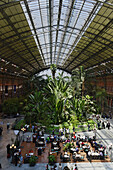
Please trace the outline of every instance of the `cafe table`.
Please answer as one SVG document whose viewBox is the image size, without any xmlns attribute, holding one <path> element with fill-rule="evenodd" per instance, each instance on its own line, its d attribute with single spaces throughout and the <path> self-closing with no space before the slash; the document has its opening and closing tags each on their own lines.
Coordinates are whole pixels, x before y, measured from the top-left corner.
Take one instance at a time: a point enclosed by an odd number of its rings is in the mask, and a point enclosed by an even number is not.
<svg viewBox="0 0 113 170">
<path fill-rule="evenodd" d="M 69 149 L 73 152 L 76 152 L 76 149 L 74 148 Z"/>
<path fill-rule="evenodd" d="M 76 154 L 75 157 L 77 158 L 81 158 L 81 155 L 80 154 Z"/>
<path fill-rule="evenodd" d="M 59 147 L 54 147 L 54 150 L 57 151 L 59 150 Z"/>
<path fill-rule="evenodd" d="M 98 148 L 98 151 L 103 151 L 103 148 Z"/>
<path fill-rule="evenodd" d="M 35 154 L 31 152 L 30 154 L 29 152 L 29 156 L 33 156 Z"/>
<path fill-rule="evenodd" d="M 57 144 L 57 142 L 53 142 L 53 145 L 56 146 Z"/>
</svg>

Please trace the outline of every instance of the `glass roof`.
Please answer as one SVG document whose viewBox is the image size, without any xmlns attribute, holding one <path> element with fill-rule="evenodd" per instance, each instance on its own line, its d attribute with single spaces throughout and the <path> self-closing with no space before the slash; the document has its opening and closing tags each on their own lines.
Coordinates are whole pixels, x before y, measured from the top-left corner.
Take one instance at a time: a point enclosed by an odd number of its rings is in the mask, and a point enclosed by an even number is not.
<svg viewBox="0 0 113 170">
<path fill-rule="evenodd" d="M 74 48 L 84 32 L 98 11 L 102 4 L 98 5 L 97 6 L 97 2 L 94 0 L 41 0 L 26 0 L 25 4 L 22 0 L 21 3 L 22 7 L 29 24 L 30 27 L 34 36 L 37 46 L 40 52 L 42 58 L 46 66 L 50 66 L 52 64 L 56 64 L 61 67 Z M 35 33 L 30 19 L 30 15 L 31 15 L 33 20 L 37 36 L 38 36 L 39 42 L 38 44 Z M 92 11 L 93 11 L 93 15 L 92 17 L 90 16 Z M 28 11 L 29 9 L 30 14 L 29 16 Z M 98 8 L 95 10 L 94 12 L 94 8 Z"/>
<path fill-rule="evenodd" d="M 93 72 L 105 70 L 109 68 L 112 72 L 113 64 L 113 0 L 2 0 L 0 3 L 0 71 L 9 74 L 14 74 L 20 76 L 31 76 L 44 70 L 49 69 L 51 64 L 56 64 L 58 69 L 61 69 L 70 73 L 72 73 L 73 70 L 81 65 L 87 70 L 89 74 Z"/>
</svg>

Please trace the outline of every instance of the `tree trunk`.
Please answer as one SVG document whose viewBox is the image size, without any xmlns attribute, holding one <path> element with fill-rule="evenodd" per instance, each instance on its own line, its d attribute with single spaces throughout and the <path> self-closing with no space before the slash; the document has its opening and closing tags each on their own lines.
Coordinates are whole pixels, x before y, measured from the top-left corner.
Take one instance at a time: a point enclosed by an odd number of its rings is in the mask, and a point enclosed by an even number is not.
<svg viewBox="0 0 113 170">
<path fill-rule="evenodd" d="M 52 72 L 52 76 L 54 80 L 55 78 L 55 73 L 56 73 L 53 69 Z"/>
</svg>

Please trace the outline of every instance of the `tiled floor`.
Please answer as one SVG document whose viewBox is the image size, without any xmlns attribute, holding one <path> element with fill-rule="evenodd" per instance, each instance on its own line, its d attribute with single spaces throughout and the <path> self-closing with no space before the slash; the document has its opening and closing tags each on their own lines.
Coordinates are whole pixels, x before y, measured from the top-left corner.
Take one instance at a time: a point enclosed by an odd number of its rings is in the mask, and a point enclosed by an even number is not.
<svg viewBox="0 0 113 170">
<path fill-rule="evenodd" d="M 48 163 L 48 157 L 51 150 L 51 143 L 47 144 L 46 145 L 45 149 L 42 154 L 41 156 L 38 156 L 38 154 L 37 155 L 38 151 L 37 150 L 39 149 L 35 148 L 35 144 L 33 142 L 27 143 L 28 142 L 23 142 L 21 146 L 22 146 L 22 156 L 25 157 L 26 152 L 28 155 L 29 151 L 29 150 L 33 150 L 34 155 L 38 157 L 37 163 Z M 60 143 L 61 150 L 59 154 L 58 152 L 57 159 L 56 163 L 57 161 L 57 163 L 61 163 L 60 156 L 61 151 L 63 154 L 63 145 L 64 144 Z M 92 162 L 110 162 L 110 158 L 108 157 L 104 160 L 92 160 Z M 80 155 L 83 156 L 84 156 L 84 161 L 80 161 L 83 162 L 89 162 L 87 158 L 86 157 L 86 153 L 84 152 L 80 152 Z M 70 163 L 74 163 L 72 156 L 72 154 L 68 153 L 70 154 L 70 158 L 71 158 L 69 162 Z M 75 142 L 74 145 L 76 145 Z M 94 149 L 93 147 L 92 149 Z M 91 148 L 91 145 L 90 146 Z"/>
<path fill-rule="evenodd" d="M 20 167 L 15 167 L 15 165 L 11 164 L 11 160 L 9 159 L 7 159 L 6 147 L 8 143 L 12 144 L 11 138 L 14 138 L 15 140 L 15 135 L 13 130 L 9 129 L 8 131 L 6 127 L 7 122 L 13 123 L 15 119 L 3 119 L 5 120 L 0 120 L 4 122 L 3 127 L 4 131 L 3 129 L 3 134 L 4 135 L 0 136 L 0 162 L 2 165 L 2 169 L 5 170 L 19 170 L 17 169 L 26 170 L 45 170 L 46 168 L 47 163 L 38 163 L 34 166 L 36 167 L 29 167 L 29 164 L 24 164 Z M 77 163 L 78 169 L 79 170 L 101 170 L 99 169 L 104 170 L 113 170 L 113 163 L 111 162 L 98 162 L 98 163 L 93 162 L 91 163 L 87 162 L 83 163 L 83 162 L 81 163 Z M 64 167 L 66 165 L 71 168 L 71 166 L 74 170 L 74 164 L 68 163 L 62 163 L 62 167 Z M 113 144 L 113 137 L 111 140 L 111 134 L 110 137 L 108 136 L 104 139 L 105 141 L 110 138 L 110 142 L 112 142 Z M 106 130 L 106 133 L 110 134 L 109 133 L 113 134 L 113 129 L 112 129 L 109 131 Z M 86 134 L 88 134 L 92 135 L 94 133 L 90 132 L 86 132 Z M 28 145 L 28 151 L 29 149 L 29 143 Z M 105 137 L 106 135 L 105 133 Z"/>
</svg>

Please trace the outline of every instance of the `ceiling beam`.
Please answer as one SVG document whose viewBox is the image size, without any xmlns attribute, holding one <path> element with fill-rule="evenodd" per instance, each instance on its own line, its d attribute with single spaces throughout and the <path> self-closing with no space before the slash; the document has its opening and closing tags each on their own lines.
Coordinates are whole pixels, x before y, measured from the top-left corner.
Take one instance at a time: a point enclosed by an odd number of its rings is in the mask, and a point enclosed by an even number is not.
<svg viewBox="0 0 113 170">
<path fill-rule="evenodd" d="M 50 43 L 50 61 L 52 65 L 52 24 L 53 10 L 53 0 L 49 0 L 49 17 L 50 31 L 50 35 L 49 39 Z"/>
<path fill-rule="evenodd" d="M 5 42 L 4 41 L 4 40 L 0 38 L 0 42 L 4 44 L 8 49 L 9 47 L 9 51 L 10 50 L 14 53 L 15 53 L 16 56 L 20 58 L 22 59 L 20 60 L 22 60 L 26 63 L 31 66 L 31 68 L 35 69 L 34 68 L 25 58 L 23 58 L 16 50 L 15 52 L 15 48 L 14 50 L 11 45 L 9 44 L 11 43 Z M 18 65 L 18 64 L 17 63 L 17 65 Z M 26 69 L 26 68 L 25 67 L 25 69 Z"/>
<path fill-rule="evenodd" d="M 2 10 L 2 14 L 10 26 L 11 26 L 13 30 L 22 42 L 25 46 L 26 48 L 29 52 L 33 58 L 34 58 L 40 68 L 40 65 L 37 60 L 36 58 L 29 49 L 25 42 L 22 40 L 20 35 L 18 31 L 13 24 L 8 16 L 5 12 L 6 11 Z M 32 67 L 35 69 L 37 68 Z"/>
<path fill-rule="evenodd" d="M 100 35 L 111 25 L 112 25 L 113 21 L 113 20 L 112 18 L 110 22 L 109 20 L 109 23 L 96 35 L 92 41 L 89 41 L 91 42 L 87 45 L 86 46 L 73 60 L 65 67 L 65 69 L 69 67 L 82 53 L 95 41 L 98 37 Z"/>
<path fill-rule="evenodd" d="M 33 72 L 35 73 L 31 74 L 31 77 L 36 74 L 41 73 L 39 72 L 44 71 L 49 69 L 51 68 L 47 66 L 47 67 L 41 69 L 37 72 Z M 57 69 L 64 71 L 70 74 L 72 74 L 72 72 L 68 70 L 66 70 L 63 68 L 58 66 Z"/>
<path fill-rule="evenodd" d="M 62 0 L 59 0 L 59 7 L 58 16 L 57 25 L 56 34 L 55 47 L 54 60 L 55 62 L 55 57 L 57 44 L 59 42 L 57 42 L 59 34 L 57 33 L 59 33 L 58 29 L 59 30 L 60 21 L 61 15 L 62 4 Z"/>
<path fill-rule="evenodd" d="M 70 11 L 68 8 L 69 12 L 68 10 L 68 14 L 67 18 L 65 18 L 66 21 L 65 26 L 65 30 L 63 36 L 61 40 L 61 45 L 59 49 L 57 57 L 56 64 L 58 64 L 58 62 L 60 54 L 64 40 L 65 40 L 66 33 L 70 19 L 73 9 L 73 8 L 75 1 L 76 0 L 70 0 Z"/>
<path fill-rule="evenodd" d="M 90 21 L 91 23 L 92 18 L 94 15 L 100 4 L 101 3 L 96 3 L 93 8 L 91 12 L 83 26 L 79 33 L 79 34 L 75 40 L 71 49 L 69 50 L 68 55 L 69 56 L 72 52 L 73 51 L 75 46 L 80 39 L 80 35 L 84 34 L 85 30 L 86 30 L 87 26 L 89 23 Z M 67 64 L 69 65 L 65 67 L 67 67 L 71 64 Z M 65 61 L 66 63 L 66 60 Z"/>
<path fill-rule="evenodd" d="M 25 0 L 24 1 L 24 3 L 28 13 L 32 26 L 35 33 L 36 37 L 39 47 L 41 54 L 41 55 L 43 58 L 44 63 L 45 65 L 45 61 L 42 49 L 40 43 L 36 30 L 33 20 L 29 7 L 28 2 Z"/>
<path fill-rule="evenodd" d="M 108 48 L 106 45 L 105 47 L 100 50 L 96 53 L 92 55 L 86 59 L 81 62 L 77 65 L 70 70 L 72 70 L 80 66 L 85 63 L 91 59 L 92 59 L 97 56 Z M 112 45 L 113 47 L 113 43 L 111 43 L 107 46 L 111 46 Z M 100 63 L 104 62 L 104 60 L 100 62 Z M 102 58 L 102 57 L 101 56 L 101 58 Z M 96 63 L 96 65 L 97 65 L 97 64 Z"/>
</svg>

